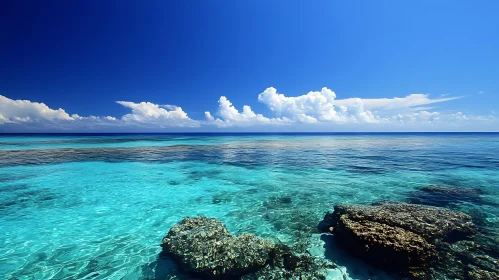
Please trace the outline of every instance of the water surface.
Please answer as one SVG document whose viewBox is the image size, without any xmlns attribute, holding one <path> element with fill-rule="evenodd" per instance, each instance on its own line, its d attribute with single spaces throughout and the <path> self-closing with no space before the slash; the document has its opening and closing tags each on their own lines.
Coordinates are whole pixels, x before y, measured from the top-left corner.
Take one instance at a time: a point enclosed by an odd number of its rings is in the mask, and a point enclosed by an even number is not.
<svg viewBox="0 0 499 280">
<path fill-rule="evenodd" d="M 431 184 L 465 188 L 477 188 L 483 191 L 480 201 L 460 200 L 435 202 L 441 206 L 462 210 L 473 215 L 480 226 L 499 236 L 499 134 L 312 134 L 306 135 L 284 134 L 242 134 L 220 135 L 184 134 L 150 135 L 0 135 L 0 252 L 0 274 L 9 279 L 155 279 L 158 275 L 175 274 L 175 266 L 158 262 L 159 243 L 171 226 L 186 216 L 204 215 L 219 218 L 232 233 L 251 232 L 261 237 L 293 244 L 316 236 L 316 227 L 326 211 L 330 211 L 339 203 L 371 203 L 384 200 L 409 201 L 417 189 Z M 364 279 L 372 268 L 358 264 L 344 252 L 336 251 L 330 258 L 344 268 L 351 279 Z M 382 271 L 375 271 L 374 279 L 385 279 Z"/>
</svg>

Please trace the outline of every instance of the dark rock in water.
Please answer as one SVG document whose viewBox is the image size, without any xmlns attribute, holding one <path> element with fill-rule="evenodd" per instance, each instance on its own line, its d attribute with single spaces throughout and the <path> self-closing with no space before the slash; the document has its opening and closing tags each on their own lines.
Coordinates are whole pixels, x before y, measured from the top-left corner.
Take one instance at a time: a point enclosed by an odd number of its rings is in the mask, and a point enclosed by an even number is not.
<svg viewBox="0 0 499 280">
<path fill-rule="evenodd" d="M 495 272 L 492 272 L 479 269 L 480 268 L 473 267 L 471 271 L 468 272 L 467 278 L 471 280 L 495 280 L 499 279 L 499 273 Z"/>
<path fill-rule="evenodd" d="M 369 261 L 382 266 L 387 265 L 406 268 L 417 266 L 421 266 L 431 261 L 436 255 L 435 246 L 431 244 L 421 236 L 405 229 L 367 220 L 354 221 L 346 217 L 340 217 L 340 220 L 334 229 L 334 234 L 353 254 L 361 256 L 365 254 Z"/>
<path fill-rule="evenodd" d="M 476 232 L 476 228 L 472 221 L 471 217 L 461 212 L 453 211 L 444 208 L 402 203 L 388 204 L 376 206 L 348 205 L 339 205 L 335 207 L 333 214 L 326 214 L 325 220 L 332 222 L 332 228 L 337 223 L 340 217 L 344 216 L 348 219 L 356 221 L 366 220 L 380 223 L 408 230 L 419 235 L 428 240 L 441 239 L 448 241 L 465 239 Z"/>
<path fill-rule="evenodd" d="M 300 261 L 300 258 L 291 254 L 284 254 L 283 257 L 284 261 L 284 265 L 285 269 L 290 270 L 295 270 L 297 267 Z"/>
<path fill-rule="evenodd" d="M 489 255 L 494 248 L 490 248 L 489 246 L 485 246 L 472 241 L 464 240 L 466 241 L 460 241 L 453 244 L 441 244 L 442 251 L 445 255 L 440 264 L 439 263 L 441 270 L 450 271 L 455 271 L 457 275 L 453 278 L 465 279 L 499 279 L 499 260 Z M 496 277 L 491 277 L 491 275 L 496 275 Z"/>
<path fill-rule="evenodd" d="M 483 193 L 480 189 L 467 188 L 451 187 L 431 185 L 422 188 L 411 193 L 408 199 L 410 203 L 417 203 L 435 206 L 445 206 L 451 203 L 460 202 L 471 202 L 479 204 L 483 204 L 483 201 L 481 197 Z"/>
<path fill-rule="evenodd" d="M 224 279 L 237 277 L 256 270 L 264 266 L 269 260 L 274 249 L 274 244 L 250 234 L 244 234 L 240 236 L 231 235 L 223 224 L 217 219 L 202 217 L 195 218 L 186 218 L 171 228 L 167 235 L 163 238 L 161 245 L 165 251 L 171 255 L 179 264 L 183 270 L 211 279 Z"/>
<path fill-rule="evenodd" d="M 288 196 L 275 196 L 270 198 L 262 204 L 262 205 L 268 209 L 280 209 L 287 208 L 290 206 L 288 205 L 292 203 L 292 198 Z"/>
<path fill-rule="evenodd" d="M 425 187 L 421 188 L 421 190 L 429 192 L 446 194 L 453 195 L 463 195 L 476 196 L 484 193 L 482 191 L 478 189 L 468 188 L 460 188 L 441 186 L 432 185 Z"/>
<path fill-rule="evenodd" d="M 244 276 L 240 279 L 245 280 L 279 279 L 300 280 L 325 280 L 328 273 L 328 269 L 332 269 L 336 268 L 336 265 L 321 258 L 314 257 L 309 254 L 296 255 L 292 253 L 292 249 L 284 245 L 276 245 L 274 253 L 271 262 L 262 269 Z"/>
<path fill-rule="evenodd" d="M 334 212 L 326 215 L 320 227 L 334 233 L 339 245 L 356 255 L 370 262 L 388 269 L 409 273 L 416 277 L 426 277 L 428 265 L 432 263 L 437 257 L 437 250 L 435 242 L 442 240 L 447 241 L 453 241 L 465 239 L 476 232 L 470 216 L 463 213 L 436 207 L 399 203 L 374 206 L 350 205 L 341 205 L 335 206 Z"/>
<path fill-rule="evenodd" d="M 297 255 L 291 248 L 283 244 L 275 244 L 250 234 L 243 234 L 239 236 L 231 235 L 223 224 L 218 219 L 203 217 L 186 218 L 174 226 L 163 239 L 161 243 L 164 253 L 172 257 L 181 269 L 185 272 L 194 274 L 204 279 L 237 279 L 241 277 L 246 280 L 261 279 L 294 279 L 298 280 L 311 279 L 325 279 L 329 269 L 337 266 L 321 258 L 317 258 L 307 253 Z"/>
</svg>

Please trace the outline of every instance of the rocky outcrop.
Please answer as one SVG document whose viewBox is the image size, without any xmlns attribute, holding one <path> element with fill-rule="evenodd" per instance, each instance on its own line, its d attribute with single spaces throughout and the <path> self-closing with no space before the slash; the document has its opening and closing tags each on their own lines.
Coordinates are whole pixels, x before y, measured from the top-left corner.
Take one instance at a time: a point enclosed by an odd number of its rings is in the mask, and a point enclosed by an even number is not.
<svg viewBox="0 0 499 280">
<path fill-rule="evenodd" d="M 184 219 L 172 227 L 161 243 L 164 252 L 171 257 L 184 272 L 190 273 L 205 279 L 236 279 L 240 277 L 244 279 L 295 279 L 299 280 L 312 279 L 325 279 L 329 269 L 336 267 L 334 264 L 306 253 L 297 254 L 293 249 L 283 244 L 275 244 L 250 234 L 243 234 L 239 236 L 231 235 L 223 224 L 218 219 L 203 217 Z"/>
<path fill-rule="evenodd" d="M 349 205 L 337 205 L 332 214 L 327 213 L 320 227 L 333 233 L 341 246 L 354 254 L 380 266 L 393 270 L 394 269 L 409 273 L 417 277 L 423 277 L 427 267 L 437 256 L 436 243 L 442 241 L 450 242 L 465 239 L 476 232 L 470 216 L 463 213 L 435 207 L 400 203 L 388 203 L 375 206 Z"/>
<path fill-rule="evenodd" d="M 322 258 L 313 257 L 311 254 L 303 254 L 297 255 L 292 253 L 292 249 L 285 245 L 279 244 L 281 245 L 276 245 L 272 260 L 262 269 L 250 274 L 246 275 L 241 278 L 243 280 L 259 280 L 263 279 L 276 280 L 280 279 L 299 280 L 325 280 L 330 271 L 338 267 L 333 263 L 329 262 Z"/>
<path fill-rule="evenodd" d="M 226 279 L 236 277 L 256 270 L 263 267 L 270 260 L 275 248 L 274 244 L 251 234 L 245 234 L 238 236 L 231 235 L 223 224 L 217 219 L 202 217 L 195 218 L 186 218 L 171 228 L 167 235 L 163 238 L 161 245 L 166 252 L 172 256 L 184 271 L 196 274 L 202 277 L 213 279 Z"/>
<path fill-rule="evenodd" d="M 442 250 L 445 254 L 445 256 L 439 264 L 441 270 L 452 273 L 453 279 L 499 279 L 499 260 L 496 258 L 499 253 L 494 242 L 490 245 L 480 244 L 475 241 L 465 240 L 451 244 L 442 244 Z M 481 238 L 474 238 L 478 240 Z M 478 234 L 479 237 L 482 234 Z"/>
<path fill-rule="evenodd" d="M 470 270 L 467 278 L 471 280 L 495 280 L 499 279 L 499 273 L 482 270 L 478 268 L 472 268 L 471 272 Z"/>
<path fill-rule="evenodd" d="M 325 219 L 330 220 L 334 223 L 337 223 L 338 219 L 343 216 L 348 219 L 357 221 L 366 220 L 376 222 L 410 231 L 419 235 L 428 240 L 442 239 L 447 241 L 456 240 L 461 240 L 475 233 L 476 229 L 470 216 L 461 212 L 453 211 L 444 208 L 402 203 L 388 203 L 376 206 L 350 205 L 339 205 L 334 208 L 333 214 L 326 215 Z"/>
<path fill-rule="evenodd" d="M 340 221 L 334 229 L 335 236 L 353 253 L 360 256 L 366 253 L 366 258 L 378 265 L 386 265 L 409 268 L 410 267 L 421 266 L 431 261 L 436 255 L 435 246 L 431 244 L 421 236 L 405 229 L 367 220 L 361 220 L 357 221 L 344 217 L 340 217 Z"/>
</svg>

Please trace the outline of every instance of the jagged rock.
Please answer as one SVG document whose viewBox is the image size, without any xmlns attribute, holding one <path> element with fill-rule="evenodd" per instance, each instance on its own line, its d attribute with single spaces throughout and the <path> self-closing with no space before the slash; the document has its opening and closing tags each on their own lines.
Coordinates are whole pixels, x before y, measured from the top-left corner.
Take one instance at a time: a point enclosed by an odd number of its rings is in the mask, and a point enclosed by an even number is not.
<svg viewBox="0 0 499 280">
<path fill-rule="evenodd" d="M 450 244 L 446 249 L 454 255 L 456 260 L 463 265 L 467 265 L 469 267 L 462 270 L 468 271 L 468 279 L 499 279 L 499 277 L 495 278 L 487 278 L 487 275 L 499 275 L 499 260 L 488 254 L 493 253 L 498 253 L 495 249 L 492 253 L 489 247 L 478 244 L 472 241 L 461 241 L 454 244 Z M 448 267 L 456 266 L 454 261 L 453 263 L 448 264 Z"/>
<path fill-rule="evenodd" d="M 427 206 L 402 203 L 390 203 L 376 206 L 350 205 L 339 205 L 335 206 L 334 213 L 326 215 L 325 220 L 332 221 L 331 226 L 334 227 L 338 218 L 345 215 L 352 220 L 366 220 L 380 223 L 408 230 L 419 235 L 428 240 L 441 239 L 448 241 L 465 239 L 476 232 L 476 228 L 470 216 L 463 213 L 442 208 Z"/>
<path fill-rule="evenodd" d="M 321 258 L 314 257 L 309 254 L 304 254 L 298 256 L 290 253 L 290 249 L 284 246 L 277 250 L 278 252 L 271 263 L 267 264 L 264 268 L 254 273 L 249 274 L 242 277 L 242 280 L 279 280 L 283 279 L 296 280 L 325 280 L 330 270 L 335 269 L 336 265 Z"/>
<path fill-rule="evenodd" d="M 436 255 L 435 246 L 429 243 L 421 236 L 410 231 L 401 228 L 366 220 L 355 221 L 345 217 L 340 217 L 340 221 L 334 229 L 334 233 L 349 250 L 357 255 L 362 255 L 366 253 L 366 257 L 372 262 L 382 266 L 386 264 L 392 266 L 409 268 L 415 266 L 420 266 L 432 260 Z"/>
<path fill-rule="evenodd" d="M 484 270 L 475 267 L 471 267 L 473 268 L 469 271 L 468 276 L 467 278 L 471 280 L 495 280 L 499 279 L 499 273 L 495 272 L 492 272 Z"/>
<path fill-rule="evenodd" d="M 321 258 L 315 257 L 308 252 L 297 254 L 296 251 L 300 251 L 301 246 L 289 247 L 284 244 L 275 244 L 250 234 L 243 234 L 239 236 L 231 235 L 223 224 L 217 219 L 202 217 L 186 218 L 171 228 L 161 242 L 164 252 L 172 257 L 183 271 L 195 274 L 205 279 L 236 279 L 240 277 L 247 280 L 260 279 L 273 279 L 320 280 L 325 279 L 328 274 L 336 265 Z"/>
<path fill-rule="evenodd" d="M 440 208 L 402 203 L 389 203 L 375 206 L 349 205 L 336 205 L 332 214 L 327 214 L 320 226 L 323 230 L 333 232 L 340 245 L 352 253 L 373 263 L 383 267 L 408 273 L 415 277 L 425 278 L 427 268 L 437 256 L 436 241 L 452 241 L 464 239 L 475 232 L 475 227 L 471 220 L 471 217 L 463 213 Z"/>
<path fill-rule="evenodd" d="M 239 236 L 231 235 L 223 224 L 218 219 L 203 217 L 186 218 L 171 228 L 167 235 L 163 238 L 161 245 L 165 251 L 173 257 L 184 271 L 196 274 L 203 277 L 213 279 L 224 279 L 237 277 L 250 272 L 255 271 L 264 266 L 270 260 L 275 248 L 274 244 L 251 234 L 243 234 Z"/>
</svg>

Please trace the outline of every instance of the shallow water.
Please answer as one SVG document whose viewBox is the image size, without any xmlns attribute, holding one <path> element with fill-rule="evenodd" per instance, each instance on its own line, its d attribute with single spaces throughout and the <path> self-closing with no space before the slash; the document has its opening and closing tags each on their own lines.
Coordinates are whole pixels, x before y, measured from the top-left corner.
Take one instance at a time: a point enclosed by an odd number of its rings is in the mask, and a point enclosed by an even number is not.
<svg viewBox="0 0 499 280">
<path fill-rule="evenodd" d="M 499 236 L 499 134 L 340 134 L 335 135 L 134 135 L 78 136 L 70 135 L 0 136 L 0 252 L 0 274 L 9 279 L 152 279 L 175 273 L 175 265 L 157 258 L 161 250 L 159 243 L 171 226 L 186 216 L 204 215 L 219 218 L 232 233 L 250 232 L 262 237 L 292 245 L 307 239 L 318 241 L 316 226 L 325 213 L 340 203 L 358 203 L 367 204 L 382 200 L 411 201 L 418 189 L 431 184 L 483 190 L 479 200 L 463 197 L 449 201 L 434 196 L 432 201 L 420 202 L 462 210 L 474 216 L 479 226 Z M 364 264 L 341 250 L 328 248 L 325 256 L 340 265 L 350 279 L 387 279 L 382 272 Z"/>
</svg>

